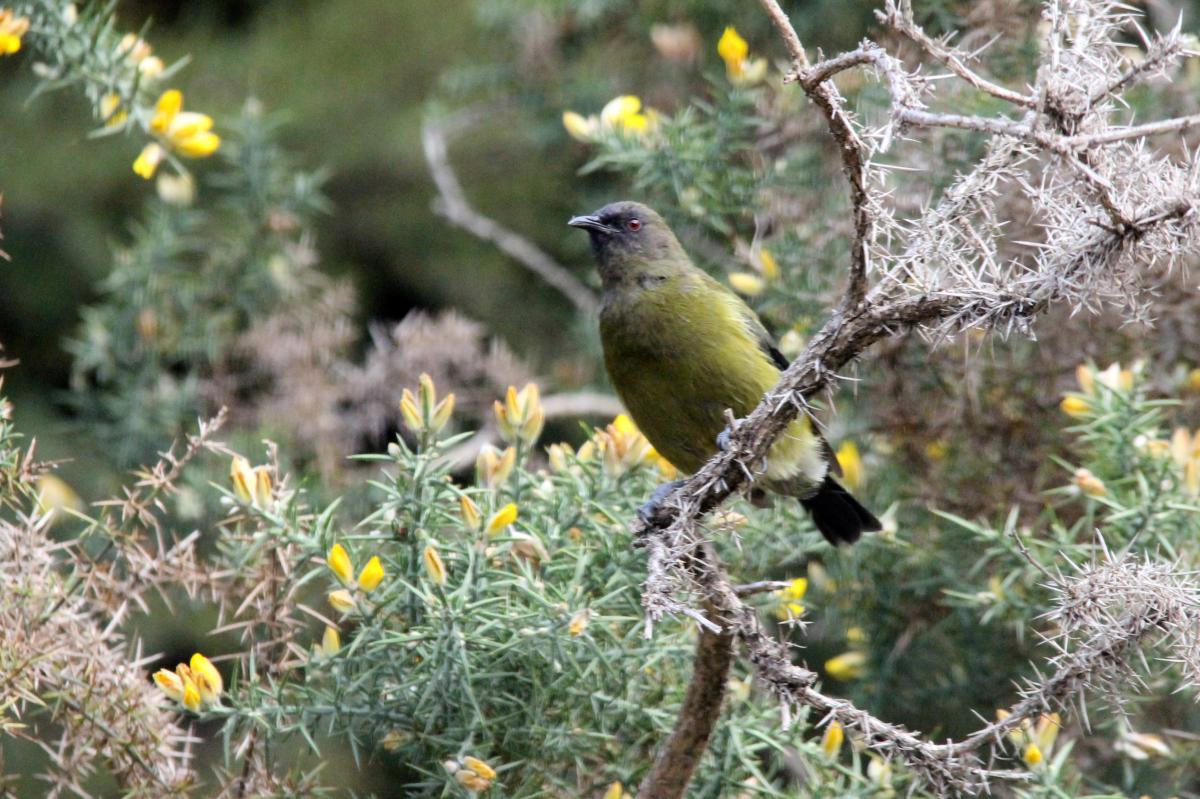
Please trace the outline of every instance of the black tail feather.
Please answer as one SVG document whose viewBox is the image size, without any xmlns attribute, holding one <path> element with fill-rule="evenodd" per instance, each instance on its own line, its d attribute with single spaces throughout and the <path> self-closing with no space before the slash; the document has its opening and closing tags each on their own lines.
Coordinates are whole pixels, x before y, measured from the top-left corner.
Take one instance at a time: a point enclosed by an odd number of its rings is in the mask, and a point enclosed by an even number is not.
<svg viewBox="0 0 1200 799">
<path fill-rule="evenodd" d="M 817 493 L 801 502 L 812 518 L 817 528 L 832 545 L 851 544 L 857 541 L 863 532 L 874 532 L 883 529 L 880 521 L 831 476 L 827 475 Z"/>
</svg>

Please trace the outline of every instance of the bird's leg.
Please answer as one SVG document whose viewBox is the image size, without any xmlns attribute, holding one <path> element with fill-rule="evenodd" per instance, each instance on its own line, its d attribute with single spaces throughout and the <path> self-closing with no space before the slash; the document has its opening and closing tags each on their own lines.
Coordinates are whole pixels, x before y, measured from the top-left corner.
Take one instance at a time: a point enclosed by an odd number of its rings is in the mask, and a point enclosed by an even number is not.
<svg viewBox="0 0 1200 799">
<path fill-rule="evenodd" d="M 731 410 L 725 410 L 726 427 L 716 436 L 716 446 L 720 452 L 728 452 L 731 446 L 731 437 L 738 424 L 738 420 L 734 416 Z M 765 455 L 762 459 L 762 469 L 765 471 L 767 467 L 767 460 Z"/>
<path fill-rule="evenodd" d="M 671 493 L 685 482 L 683 479 L 660 484 L 654 491 L 649 499 L 639 508 L 637 515 L 640 521 L 647 524 L 658 512 L 662 503 Z"/>
</svg>

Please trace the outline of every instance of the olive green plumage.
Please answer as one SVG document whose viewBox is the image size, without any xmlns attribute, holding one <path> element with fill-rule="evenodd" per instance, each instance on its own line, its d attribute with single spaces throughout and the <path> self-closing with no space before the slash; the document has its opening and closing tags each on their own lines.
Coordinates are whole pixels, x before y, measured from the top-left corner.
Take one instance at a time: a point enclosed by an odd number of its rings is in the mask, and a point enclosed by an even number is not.
<svg viewBox="0 0 1200 799">
<path fill-rule="evenodd" d="M 731 291 L 694 265 L 668 226 L 651 208 L 630 201 L 607 205 L 593 214 L 572 219 L 570 225 L 588 230 L 603 285 L 600 328 L 606 367 L 617 393 L 640 429 L 662 455 L 686 473 L 695 471 L 717 451 L 717 436 L 724 430 L 726 407 L 739 417 L 747 416 L 776 382 L 785 362 L 754 312 Z M 758 483 L 770 491 L 799 498 L 811 512 L 819 529 L 833 543 L 854 542 L 864 530 L 879 530 L 879 522 L 828 474 L 834 461 L 825 442 L 813 430 L 807 417 L 794 421 L 768 452 L 766 473 Z"/>
</svg>

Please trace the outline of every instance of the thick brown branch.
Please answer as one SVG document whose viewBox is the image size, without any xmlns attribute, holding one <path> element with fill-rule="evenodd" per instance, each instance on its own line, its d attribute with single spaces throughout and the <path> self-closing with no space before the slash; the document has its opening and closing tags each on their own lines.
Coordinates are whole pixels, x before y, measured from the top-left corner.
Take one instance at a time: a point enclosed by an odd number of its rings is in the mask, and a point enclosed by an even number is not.
<svg viewBox="0 0 1200 799">
<path fill-rule="evenodd" d="M 734 656 L 732 629 L 727 627 L 720 633 L 700 627 L 691 678 L 674 730 L 664 743 L 651 770 L 639 787 L 637 799 L 677 799 L 683 797 L 700 760 L 707 748 L 708 741 L 719 718 Z"/>
</svg>

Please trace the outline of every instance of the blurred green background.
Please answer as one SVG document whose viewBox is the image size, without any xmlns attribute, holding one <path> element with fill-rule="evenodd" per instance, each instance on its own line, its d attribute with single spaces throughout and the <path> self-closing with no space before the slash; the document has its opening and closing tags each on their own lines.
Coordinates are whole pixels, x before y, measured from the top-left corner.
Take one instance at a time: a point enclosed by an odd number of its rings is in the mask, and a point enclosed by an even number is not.
<svg viewBox="0 0 1200 799">
<path fill-rule="evenodd" d="M 147 39 L 167 62 L 190 55 L 192 61 L 177 80 L 189 106 L 229 120 L 251 95 L 286 119 L 282 141 L 305 168 L 327 168 L 332 212 L 319 220 L 317 233 L 323 271 L 350 279 L 358 291 L 364 339 L 369 321 L 397 321 L 412 309 L 457 308 L 499 335 L 544 374 L 572 372 L 563 362 L 596 349 L 591 330 L 560 295 L 490 246 L 451 226 L 431 211 L 434 189 L 420 147 L 420 124 L 430 105 L 451 109 L 482 104 L 488 111 L 480 125 L 453 145 L 451 154 L 469 198 L 478 208 L 536 242 L 591 284 L 593 279 L 585 241 L 562 224 L 570 216 L 621 196 L 622 189 L 604 176 L 577 176 L 588 152 L 561 129 L 561 111 L 570 107 L 593 112 L 616 93 L 638 93 L 660 108 L 674 108 L 718 62 L 713 45 L 723 25 L 736 23 L 759 49 L 781 55 L 756 3 L 591 1 L 576 4 L 579 18 L 601 36 L 568 31 L 539 34 L 540 11 L 489 2 L 451 2 L 434 13 L 418 0 L 356 0 L 352 2 L 143 1 L 118 3 L 121 26 L 133 30 L 148 22 Z M 4 246 L 13 262 L 0 265 L 0 343 L 22 364 L 5 377 L 25 430 L 38 436 L 42 457 L 75 459 L 62 472 L 85 490 L 96 481 L 93 441 L 71 425 L 63 405 L 71 363 L 61 343 L 78 326 L 80 306 L 97 299 L 97 285 L 111 269 L 113 245 L 128 241 L 128 225 L 155 188 L 129 170 L 142 142 L 126 136 L 92 139 L 87 105 L 69 90 L 29 99 L 35 85 L 28 58 L 0 62 L 0 100 L 8 110 L 0 146 Z M 868 27 L 870 3 L 794 2 L 798 22 L 816 45 L 831 47 L 851 43 Z M 685 68 L 658 58 L 645 33 L 651 22 L 693 21 L 701 33 L 700 64 Z M 552 49 L 538 40 L 551 35 L 558 39 Z M 550 49 L 571 56 L 564 64 Z M 586 370 L 574 380 L 596 379 Z"/>
</svg>

